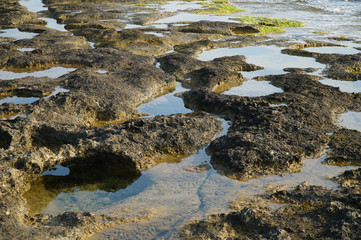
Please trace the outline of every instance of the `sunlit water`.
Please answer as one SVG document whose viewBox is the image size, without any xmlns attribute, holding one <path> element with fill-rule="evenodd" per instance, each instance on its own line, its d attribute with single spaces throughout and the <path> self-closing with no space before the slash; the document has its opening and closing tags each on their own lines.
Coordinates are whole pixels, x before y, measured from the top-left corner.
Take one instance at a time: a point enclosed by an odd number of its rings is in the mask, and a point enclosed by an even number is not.
<svg viewBox="0 0 361 240">
<path fill-rule="evenodd" d="M 210 214 L 229 211 L 228 203 L 242 194 L 247 195 L 262 193 L 265 187 L 271 185 L 283 185 L 294 186 L 305 181 L 309 183 L 337 189 L 337 184 L 327 179 L 353 167 L 339 167 L 322 164 L 325 154 L 321 158 L 304 160 L 304 166 L 299 173 L 268 177 L 242 182 L 225 177 L 212 168 L 209 157 L 203 147 L 198 153 L 175 162 L 163 163 L 141 173 L 141 175 L 125 173 L 117 169 L 108 169 L 94 167 L 87 169 L 74 166 L 58 166 L 54 169 L 43 173 L 26 194 L 32 213 L 40 212 L 56 214 L 68 211 L 87 211 L 121 217 L 131 217 L 136 216 L 140 218 L 150 216 L 150 220 L 143 220 L 121 224 L 95 235 L 93 239 L 165 239 L 178 238 L 178 231 L 184 224 L 193 219 L 201 219 Z M 273 36 L 301 43 L 304 39 L 315 39 L 329 41 L 328 37 L 345 35 L 357 39 L 352 42 L 342 42 L 346 47 L 307 48 L 308 51 L 327 53 L 344 53 L 351 54 L 359 52 L 352 47 L 359 47 L 360 35 L 360 1 L 313 0 L 297 1 L 274 0 L 270 1 L 258 0 L 232 1 L 239 7 L 247 10 L 246 15 L 285 18 L 306 22 L 306 27 L 287 29 L 286 33 Z M 314 74 L 320 75 L 325 65 L 318 63 L 312 58 L 285 55 L 281 53 L 282 48 L 274 46 L 257 46 L 231 49 L 225 48 L 206 51 L 199 55 L 199 59 L 206 61 L 222 56 L 245 55 L 248 62 L 264 67 L 266 69 L 250 72 L 242 72 L 243 76 L 248 79 L 264 75 L 285 73 L 282 69 L 291 67 L 302 68 L 312 67 L 321 69 Z M 138 107 L 139 112 L 147 113 L 151 116 L 162 114 L 185 113 L 191 112 L 175 94 L 185 90 L 179 84 L 174 92 L 165 95 Z M 260 96 L 282 91 L 265 81 L 250 80 L 224 93 L 244 96 Z M 219 21 L 232 21 L 229 16 L 199 15 L 187 12 L 183 12 L 157 21 L 152 26 L 166 28 L 168 23 L 174 23 L 204 20 Z M 359 81 L 351 82 L 324 79 L 322 83 L 339 87 L 342 92 L 359 92 L 361 87 Z M 360 131 L 360 113 L 350 112 L 341 115 L 340 125 Z M 177 2 L 167 2 L 161 9 L 162 12 L 198 8 L 198 3 Z M 26 6 L 30 11 L 37 12 L 46 10 L 39 0 L 21 0 L 20 3 Z M 21 38 L 30 38 L 35 36 L 15 30 L 4 30 L 3 36 L 13 35 L 16 40 L 19 33 Z M 30 75 L 17 75 L 3 70 L 0 74 L 0 79 L 11 79 Z M 50 19 L 48 27 L 64 30 L 62 26 Z M 127 23 L 126 28 L 142 28 L 147 26 L 136 25 Z M 41 76 L 57 77 L 48 72 L 42 71 Z M 223 125 L 225 134 L 229 125 L 223 119 Z M 83 173 L 94 172 L 91 178 Z M 321 35 L 320 31 L 330 33 L 329 35 Z M 97 73 L 104 74 L 108 73 L 101 70 Z"/>
<path fill-rule="evenodd" d="M 335 87 L 337 87 L 341 90 L 340 91 L 351 93 L 360 93 L 361 91 L 361 80 L 353 81 L 347 81 L 337 80 L 326 78 L 322 80 L 319 81 L 323 84 Z"/>
<path fill-rule="evenodd" d="M 248 80 L 241 85 L 233 88 L 223 93 L 227 95 L 249 96 L 253 97 L 264 96 L 279 92 L 283 92 L 283 90 L 270 84 L 268 81 L 264 81 Z"/>
<path fill-rule="evenodd" d="M 281 74 L 285 73 L 284 68 L 306 68 L 310 67 L 323 69 L 326 65 L 316 62 L 314 58 L 294 56 L 284 54 L 280 53 L 283 48 L 275 46 L 249 46 L 251 47 L 235 48 L 221 48 L 209 50 L 202 53 L 198 55 L 198 59 L 205 61 L 209 61 L 219 57 L 226 56 L 242 55 L 246 56 L 248 63 L 252 63 L 265 68 L 257 71 L 247 72 L 241 72 L 247 78 L 251 78 L 256 76 L 260 76 L 276 74 Z"/>
<path fill-rule="evenodd" d="M 361 132 L 361 112 L 354 112 L 351 111 L 341 114 L 339 121 L 339 125 L 343 127 Z"/>
<path fill-rule="evenodd" d="M 28 9 L 28 11 L 37 13 L 41 14 L 41 11 L 45 11 L 48 10 L 43 4 L 41 0 L 20 0 L 19 3 L 24 6 Z M 51 18 L 44 17 L 40 17 L 40 19 L 47 21 L 47 23 L 46 27 L 53 29 L 55 29 L 61 31 L 68 31 L 63 27 L 66 25 L 62 24 L 59 24 L 55 19 Z"/>
<path fill-rule="evenodd" d="M 147 103 L 143 104 L 138 107 L 138 111 L 149 114 L 149 116 L 162 115 L 168 115 L 178 113 L 188 113 L 192 112 L 191 110 L 184 107 L 184 105 L 183 100 L 179 97 L 175 97 L 177 96 L 173 95 L 181 92 L 188 91 L 182 87 L 180 83 L 177 84 L 176 90 L 172 92 L 159 97 L 154 100 Z"/>
<path fill-rule="evenodd" d="M 0 105 L 4 104 L 5 103 L 24 104 L 29 104 L 39 100 L 41 98 L 37 97 L 22 97 L 14 96 L 12 97 L 8 97 L 1 99 L 0 100 Z M 61 92 L 66 92 L 70 91 L 61 87 L 56 87 L 53 93 L 43 98 L 46 99 L 57 94 Z"/>
<path fill-rule="evenodd" d="M 9 29 L 1 29 L 0 32 L 0 37 L 12 38 L 16 40 L 23 39 L 30 39 L 39 34 L 34 33 L 26 32 L 24 32 L 20 31 L 16 28 L 13 28 Z"/>
<path fill-rule="evenodd" d="M 76 68 L 56 67 L 54 67 L 49 69 L 45 70 L 30 72 L 15 72 L 3 70 L 0 70 L 0 80 L 8 80 L 20 78 L 29 77 L 47 77 L 56 78 L 61 76 L 72 71 L 76 70 Z"/>
</svg>

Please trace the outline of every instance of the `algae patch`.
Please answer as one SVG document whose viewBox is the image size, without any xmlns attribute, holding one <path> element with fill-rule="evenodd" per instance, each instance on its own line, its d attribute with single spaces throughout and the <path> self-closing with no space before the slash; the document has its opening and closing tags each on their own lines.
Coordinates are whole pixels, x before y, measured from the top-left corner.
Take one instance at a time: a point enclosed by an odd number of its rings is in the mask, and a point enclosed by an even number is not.
<svg viewBox="0 0 361 240">
<path fill-rule="evenodd" d="M 284 32 L 283 28 L 292 27 L 302 27 L 306 25 L 302 22 L 293 20 L 264 17 L 254 16 L 242 16 L 235 18 L 235 19 L 246 25 L 256 25 L 256 27 L 260 32 L 259 34 L 280 33 Z"/>
<path fill-rule="evenodd" d="M 200 14 L 231 14 L 241 12 L 245 12 L 245 10 L 239 8 L 232 5 L 230 1 L 226 0 L 215 0 L 211 3 L 210 2 L 206 2 L 200 3 L 205 7 L 204 9 L 194 10 L 193 13 Z"/>
</svg>

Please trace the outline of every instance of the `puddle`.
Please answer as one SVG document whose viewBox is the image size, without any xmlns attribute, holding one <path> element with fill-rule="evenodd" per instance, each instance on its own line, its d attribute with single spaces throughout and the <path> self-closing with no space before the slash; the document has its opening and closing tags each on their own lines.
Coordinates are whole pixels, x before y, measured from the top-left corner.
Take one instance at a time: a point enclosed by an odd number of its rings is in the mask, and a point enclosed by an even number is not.
<svg viewBox="0 0 361 240">
<path fill-rule="evenodd" d="M 29 104 L 37 101 L 41 98 L 35 97 L 20 97 L 14 96 L 12 97 L 8 97 L 1 99 L 0 100 L 0 105 L 4 104 L 5 103 L 23 104 Z"/>
<path fill-rule="evenodd" d="M 144 27 L 142 25 L 132 24 L 126 24 L 126 26 L 122 29 L 129 29 L 140 28 Z"/>
<path fill-rule="evenodd" d="M 283 90 L 270 84 L 268 81 L 264 81 L 248 80 L 241 85 L 236 87 L 234 87 L 227 91 L 222 94 L 231 95 L 245 96 L 256 97 L 270 95 L 270 94 L 283 92 Z"/>
<path fill-rule="evenodd" d="M 275 46 L 249 46 L 251 47 L 235 48 L 221 48 L 205 51 L 198 56 L 198 60 L 209 61 L 221 57 L 226 56 L 243 55 L 247 57 L 247 62 L 255 64 L 263 67 L 265 69 L 251 72 L 242 72 L 243 76 L 247 78 L 252 78 L 258 76 L 270 75 L 277 74 L 281 74 L 286 73 L 282 70 L 285 68 L 306 68 L 310 67 L 323 69 L 326 65 L 316 62 L 313 58 L 294 56 L 284 54 L 280 53 L 283 48 Z"/>
<path fill-rule="evenodd" d="M 8 71 L 0 70 L 0 80 L 8 80 L 20 78 L 29 77 L 45 77 L 56 78 L 75 70 L 77 69 L 75 68 L 55 67 L 49 69 L 40 71 L 28 72 L 21 72 L 17 73 L 17 72 Z"/>
<path fill-rule="evenodd" d="M 0 37 L 13 38 L 16 40 L 23 39 L 30 39 L 39 34 L 36 33 L 24 32 L 19 31 L 17 28 L 13 28 L 11 29 L 1 29 L 0 32 Z"/>
<path fill-rule="evenodd" d="M 70 171 L 69 167 L 61 166 L 62 165 L 58 165 L 49 170 L 42 173 L 41 176 L 45 176 L 49 175 L 56 176 L 65 176 L 69 175 Z"/>
<path fill-rule="evenodd" d="M 304 49 L 310 52 L 315 52 L 325 54 L 356 54 L 361 52 L 352 47 L 310 47 Z"/>
<path fill-rule="evenodd" d="M 163 37 L 166 35 L 163 33 L 161 33 L 153 31 L 147 31 L 143 33 L 148 34 L 154 35 L 159 37 Z"/>
<path fill-rule="evenodd" d="M 0 105 L 1 105 L 5 103 L 24 104 L 29 104 L 37 101 L 41 98 L 37 97 L 20 97 L 14 96 L 12 97 L 8 97 L 1 99 L 0 100 Z M 51 95 L 44 97 L 46 99 L 57 94 L 61 92 L 68 92 L 69 90 L 60 87 L 56 87 L 54 92 Z M 13 119 L 16 118 L 15 116 Z"/>
<path fill-rule="evenodd" d="M 100 74 L 105 74 L 110 72 L 106 70 L 105 70 L 97 70 L 96 72 Z"/>
<path fill-rule="evenodd" d="M 78 209 L 75 211 L 86 211 L 85 205 L 97 205 L 101 204 L 105 207 L 112 199 L 106 199 L 108 194 L 116 192 L 120 189 L 125 189 L 137 179 L 139 178 L 140 172 L 130 172 L 123 170 L 125 168 L 104 166 L 104 164 L 93 164 L 92 167 L 79 165 L 61 166 L 57 166 L 53 169 L 45 172 L 36 180 L 32 184 L 30 190 L 23 195 L 28 201 L 30 208 L 30 213 L 36 213 L 48 208 L 47 213 L 57 213 L 67 211 L 67 209 Z M 87 199 L 87 195 L 93 195 L 102 196 L 96 200 L 93 198 L 88 200 L 96 202 L 90 203 Z M 58 201 L 62 202 L 60 207 Z M 72 195 L 76 196 L 73 200 Z"/>
<path fill-rule="evenodd" d="M 57 23 L 56 19 L 50 18 L 40 17 L 42 18 L 38 18 L 46 21 L 47 21 L 46 27 L 60 31 L 67 32 L 67 30 L 65 28 L 65 24 L 61 24 Z"/>
<path fill-rule="evenodd" d="M 51 95 L 44 97 L 45 99 L 50 98 L 50 97 L 55 95 L 61 92 L 68 92 L 70 91 L 61 87 L 56 87 L 55 90 Z"/>
<path fill-rule="evenodd" d="M 44 6 L 41 0 L 21 0 L 19 1 L 20 5 L 25 6 L 28 10 L 28 11 L 37 13 L 38 12 L 45 10 L 47 10 Z"/>
<path fill-rule="evenodd" d="M 340 91 L 351 93 L 356 93 L 361 92 L 361 80 L 357 81 L 347 81 L 328 79 L 327 78 L 319 81 L 319 82 L 323 84 L 335 87 L 337 87 L 341 90 Z"/>
<path fill-rule="evenodd" d="M 35 48 L 21 48 L 16 50 L 24 52 L 29 52 L 35 50 Z"/>
<path fill-rule="evenodd" d="M 339 125 L 348 129 L 356 130 L 360 132 L 361 132 L 361 112 L 354 112 L 350 111 L 340 115 L 339 121 Z"/>
<path fill-rule="evenodd" d="M 270 104 L 270 107 L 274 107 L 274 108 L 283 106 L 287 106 L 287 104 L 283 103 L 279 103 L 281 104 Z"/>
<path fill-rule="evenodd" d="M 21 0 L 19 1 L 20 5 L 24 6 L 29 10 L 27 11 L 38 13 L 42 11 L 46 11 L 48 10 L 44 5 L 41 0 Z M 46 27 L 60 31 L 68 31 L 64 28 L 65 24 L 59 24 L 55 19 L 51 18 L 43 17 L 38 18 L 47 21 L 47 23 Z"/>
<path fill-rule="evenodd" d="M 148 113 L 150 116 L 159 115 L 168 115 L 178 113 L 189 113 L 193 112 L 191 110 L 184 107 L 184 105 L 183 101 L 180 97 L 176 97 L 175 94 L 178 93 L 183 92 L 188 90 L 184 88 L 183 88 L 180 83 L 178 83 L 175 91 L 161 96 L 147 103 L 141 105 L 136 109 L 139 111 L 144 113 Z"/>
<path fill-rule="evenodd" d="M 119 224 L 95 235 L 92 239 L 104 239 L 110 236 L 120 239 L 178 239 L 178 231 L 186 222 L 196 219 L 202 219 L 212 213 L 225 212 L 229 212 L 228 203 L 232 200 L 236 199 L 240 194 L 247 196 L 262 193 L 265 187 L 271 185 L 280 185 L 295 186 L 301 183 L 306 179 L 308 183 L 315 184 L 331 188 L 336 188 L 337 184 L 328 180 L 323 176 L 332 177 L 347 169 L 351 169 L 351 167 L 342 168 L 323 164 L 324 156 L 319 159 L 310 159 L 305 161 L 305 166 L 299 173 L 293 174 L 286 174 L 283 176 L 273 176 L 262 179 L 256 179 L 246 182 L 240 182 L 225 177 L 219 174 L 213 169 L 201 172 L 192 172 L 183 170 L 190 167 L 199 165 L 209 161 L 209 158 L 202 149 L 198 154 L 185 159 L 181 163 L 173 164 L 161 164 L 143 173 L 141 177 L 124 191 L 129 191 L 134 188 L 145 185 L 145 188 L 140 192 L 120 199 L 109 209 L 100 209 L 96 211 L 101 214 L 120 215 L 115 209 L 130 209 L 138 212 L 140 208 L 155 212 L 156 217 L 144 222 Z"/>
<path fill-rule="evenodd" d="M 311 184 L 315 184 L 331 188 L 337 188 L 337 184 L 326 179 L 353 167 L 339 167 L 322 164 L 326 155 L 316 159 L 309 159 L 304 161 L 305 165 L 298 174 L 285 174 L 281 176 L 271 176 L 261 179 L 254 179 L 247 182 L 241 182 L 226 177 L 216 172 L 210 164 L 210 158 L 203 148 L 196 154 L 186 158 L 179 162 L 163 163 L 139 174 L 123 172 L 119 169 L 95 165 L 91 167 L 71 166 L 59 166 L 55 169 L 43 173 L 41 177 L 32 183 L 30 190 L 24 194 L 29 204 L 31 213 L 39 213 L 57 214 L 69 211 L 83 211 L 122 217 L 127 213 L 133 216 L 141 211 L 152 213 L 153 217 L 146 221 L 122 223 L 93 236 L 92 239 L 103 239 L 110 237 L 120 239 L 153 239 L 161 233 L 161 239 L 177 238 L 179 229 L 187 222 L 194 219 L 201 219 L 210 214 L 230 211 L 228 206 L 229 202 L 237 198 L 240 194 L 248 196 L 262 193 L 267 185 L 280 185 L 295 186 L 306 180 Z M 221 135 L 226 134 L 229 124 L 222 119 L 224 130 Z"/>
</svg>

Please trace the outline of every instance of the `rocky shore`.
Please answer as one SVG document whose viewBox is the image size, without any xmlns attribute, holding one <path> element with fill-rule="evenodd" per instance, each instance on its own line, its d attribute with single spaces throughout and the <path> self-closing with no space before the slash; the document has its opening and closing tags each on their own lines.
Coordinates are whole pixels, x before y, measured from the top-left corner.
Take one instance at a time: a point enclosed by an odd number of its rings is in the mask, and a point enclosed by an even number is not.
<svg viewBox="0 0 361 240">
<path fill-rule="evenodd" d="M 76 1 L 42 0 L 48 10 L 37 14 L 30 12 L 16 0 L 3 0 L 0 4 L 0 66 L 3 71 L 20 72 L 42 71 L 56 67 L 76 69 L 59 77 L 26 77 L 0 81 L 0 98 L 36 98 L 34 102 L 22 104 L 4 103 L 0 106 L 0 168 L 0 239 L 86 239 L 108 227 L 123 222 L 141 221 L 144 216 L 117 217 L 84 212 L 69 212 L 53 215 L 33 211 L 24 195 L 41 174 L 59 165 L 68 166 L 76 172 L 94 166 L 115 168 L 130 177 L 118 185 L 97 186 L 112 191 L 126 187 L 139 177 L 142 171 L 149 169 L 169 158 L 180 160 L 197 152 L 200 148 L 208 145 L 207 152 L 211 157 L 211 165 L 220 174 L 242 181 L 273 175 L 299 172 L 305 159 L 317 157 L 327 152 L 326 164 L 345 166 L 361 166 L 361 132 L 340 127 L 336 121 L 339 114 L 349 111 L 361 112 L 361 93 L 348 93 L 319 82 L 323 77 L 311 74 L 316 70 L 300 68 L 284 69 L 289 73 L 257 77 L 257 81 L 267 81 L 284 91 L 260 97 L 245 97 L 222 94 L 227 90 L 248 81 L 239 71 L 256 71 L 264 68 L 247 62 L 246 57 L 239 55 L 218 58 L 208 61 L 198 60 L 197 55 L 204 51 L 217 48 L 238 48 L 248 46 L 275 45 L 283 47 L 283 54 L 307 57 L 327 65 L 321 75 L 334 79 L 352 81 L 361 80 L 361 54 L 328 54 L 308 51 L 307 47 L 336 46 L 332 42 L 310 41 L 298 44 L 272 39 L 268 33 L 283 31 L 284 27 L 301 26 L 300 23 L 257 18 L 237 22 L 205 21 L 166 23 L 161 28 L 154 24 L 159 20 L 173 16 L 179 12 L 159 11 L 155 3 L 107 1 L 96 0 Z M 344 172 L 331 180 L 340 184 L 340 189 L 329 189 L 304 183 L 291 189 L 280 186 L 275 187 L 258 196 L 241 198 L 231 203 L 232 212 L 211 215 L 207 219 L 191 221 L 180 230 L 179 239 L 357 239 L 361 232 L 360 168 Z M 151 117 L 137 110 L 138 106 L 174 90 L 178 82 L 188 89 L 179 95 L 186 106 L 194 112 L 189 114 L 160 115 Z M 13 28 L 37 35 L 29 39 L 2 37 L 1 33 Z M 55 18 L 59 24 L 65 24 L 66 32 L 46 27 L 47 22 L 39 17 Z M 230 6 L 229 2 L 214 1 L 213 5 L 202 5 L 208 11 L 225 11 L 223 6 Z M 223 130 L 217 116 L 229 120 L 232 124 L 225 135 L 217 137 Z M 205 164 L 204 171 L 210 170 L 210 166 Z M 278 208 L 274 208 L 274 203 L 283 204 Z"/>
</svg>

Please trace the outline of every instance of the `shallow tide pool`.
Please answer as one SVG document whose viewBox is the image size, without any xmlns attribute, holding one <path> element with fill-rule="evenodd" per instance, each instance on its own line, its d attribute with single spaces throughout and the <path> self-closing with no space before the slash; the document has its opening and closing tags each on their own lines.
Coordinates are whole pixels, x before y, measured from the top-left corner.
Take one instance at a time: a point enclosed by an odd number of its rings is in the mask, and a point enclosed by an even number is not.
<svg viewBox="0 0 361 240">
<path fill-rule="evenodd" d="M 306 181 L 310 183 L 335 189 L 339 186 L 328 179 L 354 167 L 330 166 L 322 163 L 327 153 L 318 158 L 304 160 L 304 166 L 298 173 L 269 176 L 264 178 L 241 182 L 221 175 L 210 165 L 210 157 L 206 154 L 205 145 L 196 155 L 180 157 L 176 162 L 172 159 L 140 173 L 134 172 L 125 172 L 121 169 L 101 166 L 92 166 L 88 167 L 64 164 L 46 172 L 38 179 L 33 182 L 29 191 L 24 196 L 30 205 L 30 213 L 42 213 L 57 214 L 69 211 L 86 211 L 120 217 L 130 220 L 95 234 L 91 239 L 177 239 L 179 229 L 190 220 L 206 218 L 209 214 L 231 211 L 227 204 L 241 195 L 248 196 L 261 193 L 269 186 L 281 185 L 294 186 Z M 286 33 L 277 36 L 291 38 L 296 42 L 302 42 L 307 37 L 317 37 L 326 41 L 332 41 L 324 36 L 314 32 L 322 30 L 317 17 L 322 16 L 321 23 L 328 23 L 326 31 L 337 31 L 333 35 L 344 34 L 343 28 L 339 31 L 342 18 L 341 13 L 334 12 L 335 16 L 334 21 L 330 21 L 330 9 L 317 1 L 273 1 L 251 0 L 249 1 L 234 1 L 237 6 L 247 9 L 249 15 L 262 15 L 274 17 L 284 17 L 307 22 L 306 28 L 288 29 Z M 319 68 L 314 74 L 320 75 L 325 65 L 318 63 L 312 58 L 285 55 L 280 52 L 283 48 L 275 46 L 253 46 L 240 48 L 222 48 L 205 51 L 198 56 L 200 60 L 209 61 L 218 57 L 237 55 L 247 56 L 247 62 L 261 66 L 266 69 L 250 72 L 242 72 L 243 76 L 248 79 L 264 75 L 285 73 L 284 68 Z M 188 113 L 192 111 L 184 107 L 183 100 L 174 94 L 187 90 L 178 84 L 176 90 L 139 106 L 137 110 L 152 116 L 161 114 Z M 264 81 L 247 80 L 241 86 L 235 87 L 224 93 L 245 96 L 261 96 L 283 91 Z M 181 12 L 175 15 L 158 20 L 152 25 L 161 28 L 166 28 L 168 23 L 187 22 L 203 20 L 232 21 L 229 16 L 203 15 Z M 42 76 L 57 77 L 75 69 L 58 67 L 43 71 L 31 73 L 14 73 L 0 70 L 0 79 L 12 79 L 27 76 Z M 361 131 L 361 113 L 349 112 L 341 115 L 339 125 Z M 340 87 L 340 91 L 359 92 L 361 88 L 360 81 L 350 82 L 325 79 L 322 83 Z M 160 11 L 183 10 L 200 4 L 175 1 L 166 3 Z M 349 47 L 309 48 L 305 50 L 320 52 L 335 51 L 339 53 L 355 53 L 356 49 Z M 21 0 L 20 3 L 27 6 L 29 10 L 36 12 L 46 10 L 40 0 Z M 46 19 L 49 27 L 61 30 L 62 26 Z M 222 134 L 226 134 L 229 123 L 222 119 L 218 119 L 223 123 L 224 130 Z M 125 28 L 147 27 L 128 23 Z M 351 14 L 348 23 L 358 19 L 357 15 Z M 354 24 L 350 23 L 346 29 L 354 29 Z M 351 1 L 343 1 L 347 8 Z M 98 74 L 105 74 L 108 72 L 100 70 Z"/>
</svg>

